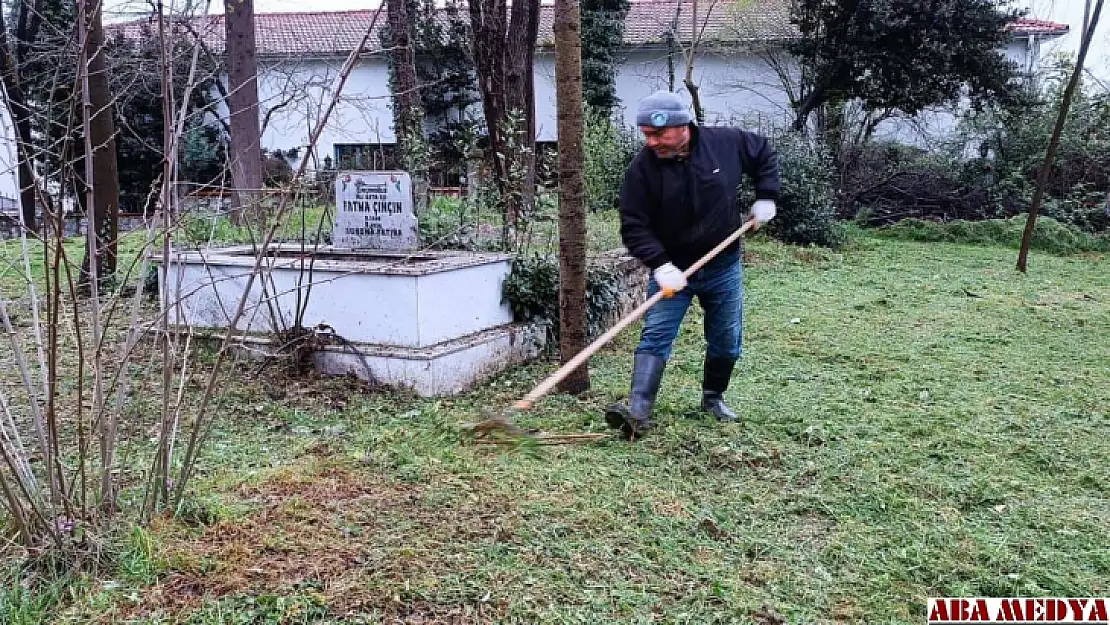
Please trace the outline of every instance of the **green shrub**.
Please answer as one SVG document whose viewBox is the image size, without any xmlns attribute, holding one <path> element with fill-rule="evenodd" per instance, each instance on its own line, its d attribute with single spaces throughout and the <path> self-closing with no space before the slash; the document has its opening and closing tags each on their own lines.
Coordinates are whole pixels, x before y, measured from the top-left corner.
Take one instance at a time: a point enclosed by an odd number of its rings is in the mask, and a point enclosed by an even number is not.
<svg viewBox="0 0 1110 625">
<path fill-rule="evenodd" d="M 178 242 L 192 248 L 219 245 L 258 243 L 274 223 L 275 215 L 267 215 L 264 222 L 245 225 L 235 225 L 229 216 L 199 212 L 184 213 L 179 221 Z M 289 208 L 275 234 L 274 242 L 303 242 L 310 245 L 330 243 L 332 228 L 332 217 L 324 206 Z"/>
<path fill-rule="evenodd" d="M 33 580 L 29 581 L 21 577 L 18 568 L 7 567 L 0 570 L 0 623 L 16 625 L 27 625 L 52 622 L 68 600 L 79 591 L 81 583 L 64 576 L 54 579 Z"/>
<path fill-rule="evenodd" d="M 1088 233 L 1097 233 L 1110 231 L 1110 207 L 1107 203 L 1107 192 L 1088 183 L 1078 183 L 1061 199 L 1049 199 L 1043 202 L 1039 214 L 1052 218 L 1063 223 L 1072 225 Z"/>
<path fill-rule="evenodd" d="M 277 149 L 274 153 L 264 153 L 262 165 L 264 185 L 268 187 L 278 187 L 289 184 L 292 180 L 293 176 L 293 169 L 289 162 L 282 156 L 283 152 Z"/>
<path fill-rule="evenodd" d="M 642 142 L 633 128 L 619 126 L 602 114 L 592 111 L 587 114 L 584 142 L 585 159 L 584 164 L 584 171 L 588 209 L 595 212 L 617 208 L 620 188 L 625 172 L 642 146 Z"/>
<path fill-rule="evenodd" d="M 468 223 L 467 203 L 459 198 L 435 197 L 426 210 L 417 217 L 420 236 L 423 245 L 441 249 L 458 249 L 475 250 L 474 231 L 473 223 Z"/>
<path fill-rule="evenodd" d="M 196 213 L 186 213 L 180 220 L 179 240 L 190 247 L 203 247 L 207 245 L 246 243 L 251 239 L 249 229 L 245 227 L 233 224 L 230 218 L 224 215 Z"/>
<path fill-rule="evenodd" d="M 509 277 L 503 283 L 503 300 L 508 302 L 517 321 L 537 323 L 546 326 L 549 348 L 557 348 L 559 337 L 559 270 L 557 256 L 534 254 L 529 256 L 516 256 L 513 260 Z M 607 324 L 619 307 L 620 296 L 617 276 L 608 268 L 596 263 L 590 263 L 587 267 L 587 332 L 591 339 L 604 332 Z"/>
<path fill-rule="evenodd" d="M 787 132 L 776 135 L 773 142 L 779 157 L 781 184 L 781 196 L 777 204 L 777 215 L 765 228 L 770 236 L 790 244 L 836 247 L 842 244 L 845 238 L 843 231 L 836 222 L 835 191 L 833 176 L 834 169 L 831 156 L 821 144 L 811 144 L 803 135 Z M 743 184 L 740 193 L 743 210 L 747 210 L 755 196 L 750 184 Z"/>
<path fill-rule="evenodd" d="M 905 240 L 928 242 L 942 242 L 981 245 L 996 245 L 1019 249 L 1028 215 L 1018 215 L 1008 219 L 995 219 L 979 221 L 958 221 L 939 223 L 913 219 L 904 220 L 896 224 L 875 231 L 882 236 Z M 1054 254 L 1064 255 L 1093 252 L 1110 252 L 1110 237 L 1085 232 L 1074 226 L 1060 222 L 1050 217 L 1038 217 L 1030 248 Z"/>
<path fill-rule="evenodd" d="M 199 121 L 190 121 L 181 139 L 180 162 L 180 176 L 182 180 L 208 184 L 217 184 L 226 167 L 226 151 L 220 138 L 220 131 Z M 143 193 L 149 192 L 149 188 L 143 190 Z"/>
<path fill-rule="evenodd" d="M 518 256 L 513 259 L 510 274 L 503 284 L 503 298 L 510 304 L 515 320 L 520 322 L 549 323 L 558 318 L 558 291 L 559 275 L 557 261 L 537 254 L 530 256 Z"/>
<path fill-rule="evenodd" d="M 991 107 L 971 114 L 963 121 L 958 148 L 962 153 L 979 148 L 984 158 L 968 161 L 968 166 L 985 174 L 992 184 L 990 203 L 997 217 L 1008 217 L 1030 210 L 1035 185 L 1045 160 L 1045 151 L 1054 131 L 1063 89 L 1074 68 L 1074 61 L 1061 59 L 1050 65 L 1042 88 L 1033 98 L 1025 99 L 1006 107 Z M 1106 199 L 1110 186 L 1110 135 L 1105 130 L 1110 119 L 1110 91 L 1084 80 L 1075 94 L 1061 135 L 1054 164 L 1048 173 L 1041 214 L 1090 232 L 1103 232 L 1110 228 L 1110 217 L 1107 213 Z"/>
</svg>

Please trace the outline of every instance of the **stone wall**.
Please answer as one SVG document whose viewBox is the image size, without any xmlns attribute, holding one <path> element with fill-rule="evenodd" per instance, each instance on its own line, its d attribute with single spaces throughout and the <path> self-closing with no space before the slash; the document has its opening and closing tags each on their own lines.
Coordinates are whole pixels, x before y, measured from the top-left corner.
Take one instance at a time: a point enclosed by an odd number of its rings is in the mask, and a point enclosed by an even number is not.
<svg viewBox="0 0 1110 625">
<path fill-rule="evenodd" d="M 646 296 L 649 273 L 641 262 L 628 254 L 626 250 L 622 248 L 605 252 L 591 258 L 590 263 L 612 270 L 616 275 L 617 289 L 620 294 L 618 306 L 605 322 L 607 329 L 612 326 L 646 300 Z"/>
<path fill-rule="evenodd" d="M 20 218 L 18 214 L 13 214 L 5 213 L 0 215 L 0 240 L 5 240 L 19 238 L 22 227 Z M 78 236 L 84 232 L 84 218 L 68 217 L 63 220 L 63 228 L 65 237 L 71 237 Z M 40 222 L 40 232 L 42 225 Z"/>
<path fill-rule="evenodd" d="M 4 240 L 18 238 L 21 226 L 18 218 L 7 214 L 0 214 L 0 240 Z"/>
<path fill-rule="evenodd" d="M 14 239 L 20 237 L 21 223 L 18 215 L 0 214 L 0 240 Z M 118 222 L 119 233 L 123 233 L 146 227 L 146 218 L 139 214 L 120 214 Z M 84 235 L 86 221 L 83 217 L 73 216 L 67 216 L 63 222 L 64 237 L 75 237 Z"/>
</svg>

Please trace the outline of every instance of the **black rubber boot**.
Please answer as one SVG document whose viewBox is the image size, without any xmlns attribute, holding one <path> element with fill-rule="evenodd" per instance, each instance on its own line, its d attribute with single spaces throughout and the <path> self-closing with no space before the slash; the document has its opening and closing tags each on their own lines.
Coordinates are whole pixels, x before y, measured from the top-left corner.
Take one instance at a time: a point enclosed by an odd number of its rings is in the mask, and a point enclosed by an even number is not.
<svg viewBox="0 0 1110 625">
<path fill-rule="evenodd" d="M 701 405 L 701 409 L 714 415 L 718 421 L 727 422 L 733 422 L 738 421 L 739 417 L 724 401 L 723 396 L 728 387 L 736 360 L 729 358 L 723 358 L 706 356 L 703 373 L 703 393 Z"/>
<path fill-rule="evenodd" d="M 634 361 L 629 402 L 627 407 L 617 404 L 608 409 L 605 416 L 609 426 L 615 429 L 619 428 L 628 437 L 642 435 L 655 427 L 651 418 L 656 397 L 667 361 L 657 355 L 645 353 L 636 353 Z"/>
</svg>

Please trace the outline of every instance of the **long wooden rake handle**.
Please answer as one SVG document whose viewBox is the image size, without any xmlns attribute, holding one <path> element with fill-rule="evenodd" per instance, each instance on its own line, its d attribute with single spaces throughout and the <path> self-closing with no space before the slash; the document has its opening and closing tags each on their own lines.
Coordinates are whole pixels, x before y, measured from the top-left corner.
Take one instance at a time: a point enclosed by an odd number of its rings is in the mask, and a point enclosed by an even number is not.
<svg viewBox="0 0 1110 625">
<path fill-rule="evenodd" d="M 540 383 L 524 397 L 513 405 L 520 409 L 528 409 L 540 398 L 546 394 L 574 370 L 580 366 L 602 347 L 618 335 L 623 329 L 646 313 L 653 306 L 666 295 L 660 290 L 613 326 L 551 375 Z M 748 220 L 736 231 L 683 272 L 688 278 L 739 238 L 755 224 L 755 220 Z"/>
</svg>

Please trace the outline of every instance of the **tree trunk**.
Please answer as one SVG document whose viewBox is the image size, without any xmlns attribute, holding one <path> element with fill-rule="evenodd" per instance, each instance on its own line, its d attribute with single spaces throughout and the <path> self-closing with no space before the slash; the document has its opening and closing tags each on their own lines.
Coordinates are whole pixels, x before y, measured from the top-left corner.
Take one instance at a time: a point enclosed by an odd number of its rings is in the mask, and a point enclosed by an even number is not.
<svg viewBox="0 0 1110 625">
<path fill-rule="evenodd" d="M 684 84 L 691 97 L 695 118 L 699 126 L 704 124 L 704 113 L 699 94 L 699 89 L 693 80 L 694 64 L 700 37 L 698 26 L 698 0 L 692 0 L 691 27 L 691 42 L 686 61 L 686 68 L 684 80 Z"/>
<path fill-rule="evenodd" d="M 16 156 L 18 164 L 18 181 L 20 192 L 21 209 L 25 226 L 30 234 L 36 231 L 37 220 L 35 182 L 33 173 L 31 148 L 32 144 L 31 117 L 22 88 L 19 60 L 13 52 L 8 37 L 8 32 L 2 11 L 0 11 L 0 74 L 6 93 L 7 109 L 14 125 L 16 145 Z"/>
<path fill-rule="evenodd" d="M 507 169 L 506 143 L 502 125 L 507 110 L 505 76 L 506 50 L 506 0 L 472 0 L 468 3 L 471 22 L 472 50 L 481 98 L 488 139 L 486 156 L 503 203 L 502 210 L 507 224 L 510 216 L 504 203 L 509 194 Z"/>
<path fill-rule="evenodd" d="M 406 0 L 388 0 L 387 6 L 391 44 L 390 55 L 394 81 L 393 106 L 394 129 L 402 165 L 412 176 L 415 211 L 419 216 L 426 207 L 428 202 L 427 148 L 424 138 L 422 100 L 416 72 L 415 58 L 409 26 L 416 17 L 408 15 Z"/>
<path fill-rule="evenodd" d="M 1083 33 L 1075 68 L 1063 95 L 1061 106 L 1049 144 L 1044 162 L 1040 170 L 1020 248 L 1017 269 L 1023 273 L 1027 272 L 1027 258 L 1033 235 L 1038 211 L 1042 200 L 1049 173 L 1053 166 L 1061 137 L 1073 97 L 1083 70 L 1085 59 L 1098 24 L 1104 0 L 1098 0 L 1091 15 L 1087 30 Z"/>
<path fill-rule="evenodd" d="M 114 119 L 107 64 L 105 57 L 101 2 L 94 2 L 85 8 L 93 10 L 85 15 L 88 22 L 88 34 L 86 47 L 88 94 L 84 109 L 88 119 L 89 139 L 86 143 L 92 147 L 92 154 L 85 153 L 85 158 L 92 158 L 92 180 L 85 183 L 92 185 L 92 200 L 91 215 L 87 215 L 89 236 L 96 236 L 96 275 L 99 283 L 109 279 L 116 273 L 116 242 L 118 233 L 119 185 Z M 88 284 L 89 259 L 87 253 L 82 265 L 81 284 Z"/>
<path fill-rule="evenodd" d="M 806 129 L 810 114 L 825 101 L 825 91 L 822 86 L 817 85 L 801 100 L 795 112 L 795 119 L 793 125 L 793 130 L 797 132 L 802 132 Z"/>
<path fill-rule="evenodd" d="M 535 185 L 534 141 L 535 137 L 533 72 L 534 50 L 538 33 L 539 0 L 524 0 L 514 4 L 510 25 L 504 0 L 473 0 L 469 5 L 473 39 L 472 48 L 489 140 L 488 156 L 501 199 L 504 221 L 503 241 L 507 245 L 512 245 L 518 217 L 532 207 Z"/>
<path fill-rule="evenodd" d="M 257 72 L 253 0 L 225 0 L 226 59 L 229 88 L 228 103 L 231 133 L 228 158 L 234 190 L 232 220 L 240 224 L 245 223 L 247 214 L 259 211 L 260 193 L 262 186 L 262 160 L 260 142 L 260 121 L 257 82 Z"/>
<path fill-rule="evenodd" d="M 698 86 L 692 80 L 692 71 L 693 67 L 691 59 L 691 63 L 688 67 L 687 75 L 684 80 L 684 84 L 691 97 L 692 106 L 694 111 L 696 121 L 698 125 L 704 124 L 704 113 L 702 105 L 700 101 Z"/>
<path fill-rule="evenodd" d="M 514 224 L 519 217 L 530 213 L 534 204 L 535 186 L 535 139 L 534 52 L 537 40 L 540 4 L 539 0 L 521 0 L 513 3 L 507 43 L 508 61 L 506 65 L 506 102 L 508 111 L 516 116 L 518 122 L 512 130 L 516 136 L 510 149 L 512 156 L 511 174 L 512 200 L 509 211 Z"/>
<path fill-rule="evenodd" d="M 581 47 L 580 0 L 556 0 L 554 20 L 556 90 L 557 96 L 559 177 L 560 311 L 560 355 L 563 364 L 567 363 L 587 345 L 587 334 L 585 182 L 584 177 L 584 123 Z M 559 384 L 563 392 L 579 394 L 588 390 L 590 385 L 588 365 L 584 363 Z"/>
<path fill-rule="evenodd" d="M 667 57 L 668 91 L 674 92 L 676 84 L 675 67 L 675 42 L 674 37 L 669 31 L 666 36 Z"/>
</svg>

